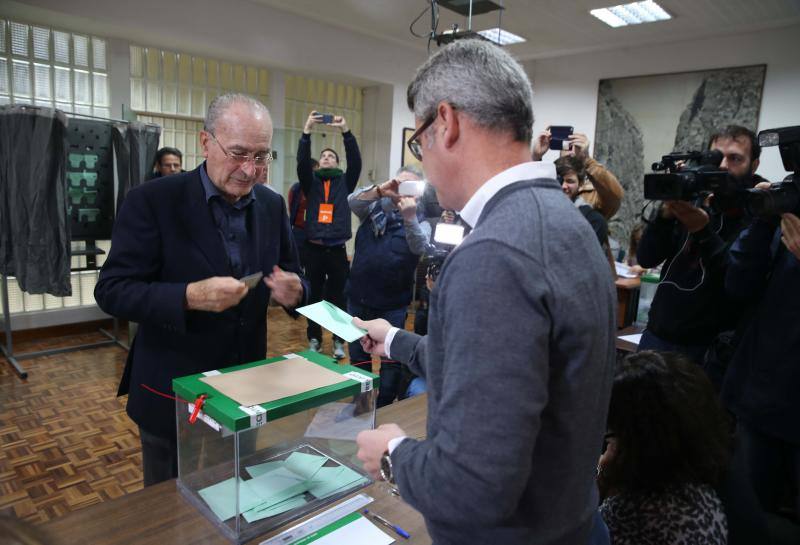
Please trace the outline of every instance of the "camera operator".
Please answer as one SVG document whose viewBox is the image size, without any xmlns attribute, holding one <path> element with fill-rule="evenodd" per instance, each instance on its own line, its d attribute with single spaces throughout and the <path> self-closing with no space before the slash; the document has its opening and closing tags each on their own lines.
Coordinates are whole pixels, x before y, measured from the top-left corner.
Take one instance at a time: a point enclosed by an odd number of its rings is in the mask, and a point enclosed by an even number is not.
<svg viewBox="0 0 800 545">
<path fill-rule="evenodd" d="M 659 284 L 650 308 L 648 324 L 639 344 L 639 350 L 655 350 L 680 352 L 690 357 L 698 364 L 702 364 L 705 353 L 712 341 L 722 330 L 734 329 L 740 310 L 725 297 L 723 284 L 730 246 L 747 223 L 743 212 L 737 208 L 720 212 L 710 206 L 711 197 L 699 206 L 683 201 L 665 201 L 650 220 L 644 232 L 637 251 L 639 266 L 653 268 L 663 263 Z M 759 165 L 760 147 L 754 133 L 742 126 L 731 125 L 710 137 L 709 150 L 719 150 L 723 156 L 720 169 L 728 172 L 739 188 L 751 188 L 759 178 L 754 174 Z"/>
<path fill-rule="evenodd" d="M 422 220 L 416 197 L 400 195 L 400 183 L 421 181 L 422 175 L 418 169 L 407 166 L 401 168 L 394 179 L 355 191 L 348 198 L 349 207 L 361 222 L 357 232 L 351 270 L 346 290 L 348 313 L 370 319 L 384 318 L 395 327 L 404 329 L 408 307 L 413 297 L 414 274 L 421 255 L 427 250 L 430 236 L 430 224 Z M 380 372 L 381 383 L 377 403 L 378 407 L 388 405 L 405 392 L 401 363 L 382 357 Z M 349 344 L 351 364 L 371 371 L 371 356 L 362 349 L 360 342 L 356 341 Z"/>
<path fill-rule="evenodd" d="M 787 489 L 791 490 L 791 506 L 796 520 L 800 520 L 800 428 L 797 421 L 800 414 L 800 366 L 798 362 L 800 351 L 800 328 L 797 321 L 800 301 L 800 207 L 792 212 L 769 218 L 756 218 L 740 235 L 730 250 L 730 262 L 725 278 L 725 289 L 730 296 L 755 305 L 751 317 L 728 367 L 722 391 L 723 404 L 737 416 L 737 434 L 741 442 L 744 462 L 748 477 L 764 510 L 776 513 Z"/>
<path fill-rule="evenodd" d="M 610 219 L 619 209 L 624 193 L 624 189 L 614 174 L 609 171 L 589 154 L 589 139 L 584 133 L 574 133 L 567 138 L 570 144 L 569 149 L 560 151 L 560 157 L 573 156 L 582 162 L 585 176 L 581 183 L 579 190 L 584 201 L 602 214 L 606 220 Z M 535 139 L 532 151 L 532 161 L 540 161 L 549 149 L 551 138 L 549 127 Z"/>
</svg>

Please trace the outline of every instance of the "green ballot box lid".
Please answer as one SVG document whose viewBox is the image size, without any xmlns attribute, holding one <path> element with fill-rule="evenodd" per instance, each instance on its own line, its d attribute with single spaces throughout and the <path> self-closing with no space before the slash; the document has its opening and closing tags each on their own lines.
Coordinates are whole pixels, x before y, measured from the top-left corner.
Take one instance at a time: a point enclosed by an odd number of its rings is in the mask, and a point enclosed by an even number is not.
<svg viewBox="0 0 800 545">
<path fill-rule="evenodd" d="M 221 425 L 231 431 L 236 432 L 259 426 L 302 411 L 318 407 L 327 403 L 358 395 L 379 387 L 379 376 L 351 365 L 340 365 L 330 358 L 312 351 L 298 353 L 191 375 L 173 379 L 173 389 L 177 396 L 193 404 L 200 396 L 206 395 L 199 417 L 211 425 Z M 292 385 L 296 393 L 254 405 L 244 405 L 208 383 L 209 378 L 245 370 L 260 371 L 271 371 L 261 367 L 282 362 L 280 367 L 287 368 L 293 366 L 292 359 L 308 368 L 309 362 L 329 372 L 320 371 L 331 378 L 330 371 L 341 375 L 344 380 L 320 387 L 311 385 L 307 390 L 303 382 L 308 373 L 298 375 L 297 384 Z M 263 390 L 268 391 L 270 387 L 266 382 Z"/>
</svg>

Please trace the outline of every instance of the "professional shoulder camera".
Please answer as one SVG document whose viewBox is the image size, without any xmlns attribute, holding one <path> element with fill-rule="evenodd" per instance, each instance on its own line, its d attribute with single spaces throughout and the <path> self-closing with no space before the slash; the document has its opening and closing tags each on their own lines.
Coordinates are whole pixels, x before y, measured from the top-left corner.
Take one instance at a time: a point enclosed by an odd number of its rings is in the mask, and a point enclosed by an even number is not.
<svg viewBox="0 0 800 545">
<path fill-rule="evenodd" d="M 768 189 L 747 189 L 745 199 L 745 209 L 751 215 L 764 218 L 778 216 L 783 213 L 800 213 L 800 126 L 794 126 L 760 131 L 758 136 L 760 147 L 778 146 L 783 164 L 785 170 L 792 172 L 782 181 L 774 184 Z"/>
<path fill-rule="evenodd" d="M 728 172 L 719 168 L 723 158 L 722 152 L 716 150 L 702 152 L 675 153 L 663 156 L 661 162 L 654 163 L 651 168 L 655 173 L 645 175 L 644 182 L 644 198 L 650 200 L 672 200 L 695 201 L 710 193 L 717 195 L 736 192 L 736 182 L 729 176 Z"/>
<path fill-rule="evenodd" d="M 426 275 L 435 281 L 438 277 L 439 273 L 444 262 L 451 252 L 463 240 L 464 232 L 464 226 L 440 222 L 434 228 L 432 249 L 423 258 L 423 262 L 426 267 Z"/>
</svg>

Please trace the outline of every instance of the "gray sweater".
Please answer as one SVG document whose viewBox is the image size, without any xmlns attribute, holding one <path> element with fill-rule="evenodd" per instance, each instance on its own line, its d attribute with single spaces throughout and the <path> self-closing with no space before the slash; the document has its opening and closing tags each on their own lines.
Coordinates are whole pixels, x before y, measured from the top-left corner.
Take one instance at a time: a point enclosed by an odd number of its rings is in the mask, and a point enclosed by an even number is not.
<svg viewBox="0 0 800 545">
<path fill-rule="evenodd" d="M 486 205 L 474 229 L 447 259 L 431 295 L 428 336 L 422 337 L 400 330 L 391 344 L 392 357 L 408 364 L 413 372 L 427 378 L 428 396 L 427 440 L 404 440 L 391 455 L 401 496 L 423 514 L 435 545 L 488 545 L 547 544 L 580 545 L 587 543 L 593 515 L 598 506 L 594 475 L 605 426 L 615 355 L 614 343 L 616 296 L 608 265 L 589 225 L 563 194 L 555 180 L 539 179 L 514 183 L 500 190 Z"/>
</svg>

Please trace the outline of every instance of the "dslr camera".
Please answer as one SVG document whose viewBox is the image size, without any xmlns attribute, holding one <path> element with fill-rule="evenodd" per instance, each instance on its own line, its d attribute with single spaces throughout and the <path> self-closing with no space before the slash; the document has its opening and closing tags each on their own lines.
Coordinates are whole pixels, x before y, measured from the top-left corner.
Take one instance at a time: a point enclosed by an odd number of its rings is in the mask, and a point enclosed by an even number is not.
<svg viewBox="0 0 800 545">
<path fill-rule="evenodd" d="M 800 126 L 793 126 L 760 131 L 758 137 L 760 147 L 767 147 L 778 146 L 784 169 L 791 172 L 783 181 L 775 183 L 768 189 L 749 189 L 745 191 L 745 209 L 750 215 L 763 218 L 779 216 L 784 213 L 800 214 Z"/>
</svg>

